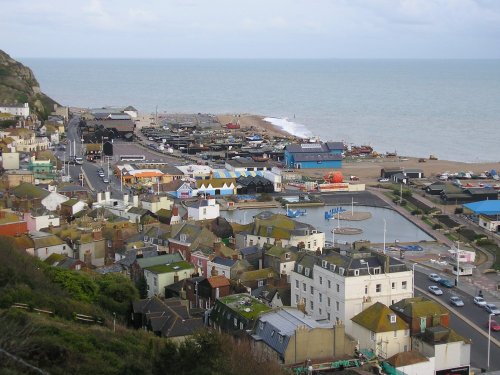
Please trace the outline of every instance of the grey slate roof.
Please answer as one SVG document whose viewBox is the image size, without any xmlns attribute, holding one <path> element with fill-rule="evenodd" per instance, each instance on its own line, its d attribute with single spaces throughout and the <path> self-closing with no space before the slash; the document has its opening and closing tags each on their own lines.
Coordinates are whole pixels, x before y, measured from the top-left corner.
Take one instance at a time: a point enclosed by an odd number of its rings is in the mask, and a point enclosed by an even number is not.
<svg viewBox="0 0 500 375">
<path fill-rule="evenodd" d="M 322 154 L 314 153 L 301 153 L 294 156 L 294 160 L 297 162 L 306 161 L 333 161 L 342 160 L 342 155 L 338 154 L 320 153 Z"/>
<path fill-rule="evenodd" d="M 211 261 L 214 263 L 226 266 L 231 267 L 236 263 L 236 260 L 230 259 L 228 258 L 216 257 Z"/>
<path fill-rule="evenodd" d="M 306 327 L 310 329 L 319 328 L 332 328 L 331 324 L 325 325 L 319 323 L 301 312 L 297 309 L 291 308 L 284 308 L 265 313 L 260 316 L 257 323 L 253 337 L 264 342 L 283 357 L 291 337 L 294 335 L 298 327 Z"/>
<path fill-rule="evenodd" d="M 181 255 L 179 254 L 181 253 L 176 253 L 172 254 L 168 254 L 155 256 L 151 257 L 141 258 L 137 259 L 137 261 L 138 265 L 142 268 L 150 267 L 156 265 L 162 264 L 166 264 L 178 262 L 183 260 Z"/>
</svg>

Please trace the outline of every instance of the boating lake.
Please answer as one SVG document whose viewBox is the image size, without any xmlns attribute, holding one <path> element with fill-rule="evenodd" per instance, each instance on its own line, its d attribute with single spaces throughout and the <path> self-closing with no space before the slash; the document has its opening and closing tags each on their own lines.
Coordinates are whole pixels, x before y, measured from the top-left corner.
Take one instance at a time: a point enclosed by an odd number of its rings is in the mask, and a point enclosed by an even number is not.
<svg viewBox="0 0 500 375">
<path fill-rule="evenodd" d="M 363 221 L 331 220 L 325 220 L 324 212 L 339 206 L 324 206 L 322 207 L 309 207 L 305 208 L 307 212 L 306 216 L 301 216 L 295 219 L 295 220 L 313 225 L 317 229 L 324 232 L 327 241 L 332 241 L 332 229 L 340 225 L 340 227 L 350 227 L 362 229 L 363 233 L 356 235 L 347 235 L 335 234 L 335 242 L 343 243 L 347 242 L 351 243 L 358 240 L 368 240 L 374 243 L 383 243 L 384 231 L 384 218 L 386 222 L 386 244 L 389 245 L 395 241 L 404 242 L 435 241 L 433 238 L 395 211 L 390 209 L 376 207 L 360 206 L 354 206 L 354 211 L 370 212 L 372 216 L 368 219 Z M 225 218 L 229 221 L 245 224 L 253 221 L 253 216 L 264 211 L 285 214 L 285 209 L 281 208 L 274 208 L 270 209 L 246 209 L 227 211 L 221 211 L 221 216 Z M 349 212 L 351 207 L 343 206 Z"/>
</svg>

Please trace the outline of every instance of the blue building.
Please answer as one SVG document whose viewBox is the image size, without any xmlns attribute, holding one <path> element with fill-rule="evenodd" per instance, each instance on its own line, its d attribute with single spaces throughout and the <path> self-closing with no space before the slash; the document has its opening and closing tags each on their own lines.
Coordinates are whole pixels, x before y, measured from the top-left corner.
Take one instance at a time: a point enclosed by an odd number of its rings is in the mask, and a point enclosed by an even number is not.
<svg viewBox="0 0 500 375">
<path fill-rule="evenodd" d="M 293 144 L 286 146 L 285 153 L 285 161 L 288 168 L 300 169 L 323 168 L 341 168 L 344 148 L 344 144 L 341 142 L 327 142 L 325 143 L 315 143 Z"/>
</svg>

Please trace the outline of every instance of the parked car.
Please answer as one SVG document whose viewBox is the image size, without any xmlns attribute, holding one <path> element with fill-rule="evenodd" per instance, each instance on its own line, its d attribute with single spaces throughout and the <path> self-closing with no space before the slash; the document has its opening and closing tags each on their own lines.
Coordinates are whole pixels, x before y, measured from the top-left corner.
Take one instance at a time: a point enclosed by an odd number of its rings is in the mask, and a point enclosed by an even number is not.
<svg viewBox="0 0 500 375">
<path fill-rule="evenodd" d="M 500 325 L 496 320 L 492 319 L 489 322 L 489 328 L 493 331 L 500 331 Z"/>
<path fill-rule="evenodd" d="M 474 304 L 480 307 L 484 307 L 487 303 L 484 299 L 483 297 L 477 296 L 473 298 L 473 300 Z"/>
<path fill-rule="evenodd" d="M 441 279 L 437 282 L 441 285 L 445 287 L 450 288 L 454 287 L 454 285 L 450 280 L 443 278 L 439 278 Z"/>
<path fill-rule="evenodd" d="M 438 287 L 433 285 L 428 287 L 428 290 L 435 295 L 442 295 L 443 293 L 443 291 Z"/>
<path fill-rule="evenodd" d="M 487 312 L 491 314 L 500 315 L 500 310 L 493 304 L 487 303 L 484 307 Z"/>
<path fill-rule="evenodd" d="M 441 279 L 442 278 L 438 275 L 434 273 L 432 273 L 428 275 L 428 278 L 433 281 L 435 282 L 439 282 Z"/>
<path fill-rule="evenodd" d="M 109 179 L 105 177 L 103 179 L 104 184 L 105 183 L 109 183 Z"/>
<path fill-rule="evenodd" d="M 463 307 L 464 305 L 464 303 L 462 299 L 457 296 L 451 296 L 450 299 L 450 304 L 451 304 L 457 307 Z"/>
<path fill-rule="evenodd" d="M 383 183 L 387 182 L 391 181 L 387 178 L 380 178 L 379 177 L 378 182 L 385 182 Z"/>
</svg>

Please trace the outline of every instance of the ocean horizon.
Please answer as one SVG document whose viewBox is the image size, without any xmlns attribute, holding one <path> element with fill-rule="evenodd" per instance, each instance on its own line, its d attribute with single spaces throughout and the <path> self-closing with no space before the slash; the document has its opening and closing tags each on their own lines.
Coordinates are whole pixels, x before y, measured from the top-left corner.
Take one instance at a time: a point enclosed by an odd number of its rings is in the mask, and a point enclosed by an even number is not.
<svg viewBox="0 0 500 375">
<path fill-rule="evenodd" d="M 171 113 L 250 113 L 270 118 L 273 123 L 296 135 L 306 137 L 315 136 L 323 140 L 343 141 L 349 144 L 369 144 L 381 153 L 397 151 L 398 155 L 424 157 L 434 154 L 441 159 L 468 162 L 500 162 L 500 107 L 497 102 L 500 97 L 500 60 L 367 59 L 118 59 L 20 58 L 19 60 L 32 69 L 44 92 L 62 105 L 89 108 L 132 105 L 144 113 L 162 112 Z"/>
</svg>

